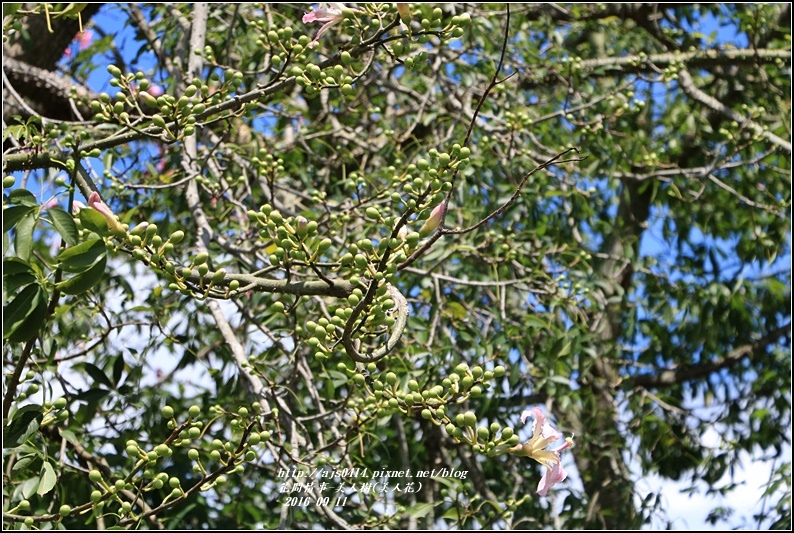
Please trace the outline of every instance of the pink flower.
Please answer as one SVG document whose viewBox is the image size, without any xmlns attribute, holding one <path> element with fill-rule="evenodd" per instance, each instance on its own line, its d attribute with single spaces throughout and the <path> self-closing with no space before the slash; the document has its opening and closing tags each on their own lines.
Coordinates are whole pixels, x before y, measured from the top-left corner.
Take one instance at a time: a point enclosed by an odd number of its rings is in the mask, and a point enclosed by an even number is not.
<svg viewBox="0 0 794 533">
<path fill-rule="evenodd" d="M 92 30 L 85 30 L 76 34 L 74 42 L 78 43 L 79 50 L 84 50 L 90 45 L 93 38 Z M 71 47 L 67 47 L 64 51 L 64 55 L 69 59 L 72 55 L 72 51 Z"/>
<path fill-rule="evenodd" d="M 164 91 L 162 87 L 156 84 L 152 84 L 149 88 L 147 92 L 152 96 L 154 97 L 158 97 L 164 94 Z"/>
<path fill-rule="evenodd" d="M 124 231 L 113 212 L 101 199 L 98 192 L 94 191 L 90 194 L 87 205 L 97 211 L 104 216 L 107 221 L 107 225 L 111 232 Z"/>
<path fill-rule="evenodd" d="M 446 204 L 443 202 L 434 208 L 429 217 L 419 231 L 420 237 L 424 238 L 437 229 L 444 217 L 446 210 Z"/>
<path fill-rule="evenodd" d="M 345 19 L 344 13 L 345 7 L 343 3 L 329 3 L 331 4 L 321 3 L 319 7 L 304 15 L 302 19 L 303 23 L 320 22 L 324 24 L 317 33 L 313 41 L 308 44 L 309 48 L 313 48 L 324 33 L 333 26 Z"/>
<path fill-rule="evenodd" d="M 43 203 L 40 208 L 42 210 L 46 210 L 50 208 L 58 206 L 58 202 L 57 198 L 54 197 L 49 200 Z"/>
<path fill-rule="evenodd" d="M 533 435 L 529 441 L 515 446 L 509 450 L 518 455 L 533 458 L 547 468 L 538 486 L 537 493 L 544 497 L 553 485 L 566 479 L 567 473 L 561 463 L 560 452 L 573 446 L 573 439 L 569 436 L 562 445 L 554 449 L 545 449 L 564 436 L 548 423 L 539 407 L 535 407 L 528 411 L 524 411 L 521 416 L 522 423 L 526 423 L 526 419 L 530 416 L 534 416 Z"/>
</svg>

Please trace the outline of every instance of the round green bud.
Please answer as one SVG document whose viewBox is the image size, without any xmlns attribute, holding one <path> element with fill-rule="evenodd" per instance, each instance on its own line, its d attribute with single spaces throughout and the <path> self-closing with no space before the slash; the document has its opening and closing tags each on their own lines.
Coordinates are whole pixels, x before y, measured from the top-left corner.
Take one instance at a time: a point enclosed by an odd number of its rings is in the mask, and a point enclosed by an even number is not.
<svg viewBox="0 0 794 533">
<path fill-rule="evenodd" d="M 102 492 L 98 490 L 93 490 L 90 496 L 90 500 L 95 503 L 100 501 L 102 497 Z"/>
<path fill-rule="evenodd" d="M 169 485 L 173 488 L 178 487 L 181 485 L 181 480 L 177 477 L 170 477 L 169 481 Z"/>
<path fill-rule="evenodd" d="M 504 366 L 499 365 L 495 367 L 493 371 L 494 377 L 499 378 L 503 377 L 505 374 L 506 370 Z"/>
<path fill-rule="evenodd" d="M 428 420 L 432 418 L 432 414 L 430 410 L 426 408 L 421 411 L 421 415 L 424 419 Z"/>
<path fill-rule="evenodd" d="M 188 451 L 188 456 L 191 460 L 195 461 L 199 459 L 199 452 L 197 449 L 193 448 Z"/>
<path fill-rule="evenodd" d="M 9 188 L 14 186 L 15 184 L 15 177 L 13 176 L 7 176 L 3 178 L 3 188 Z"/>
<path fill-rule="evenodd" d="M 441 167 L 445 167 L 449 165 L 451 158 L 449 154 L 447 153 L 440 153 L 438 157 Z"/>
<path fill-rule="evenodd" d="M 249 410 L 245 407 L 240 407 L 238 410 L 238 415 L 242 417 L 247 417 L 249 414 Z"/>
<path fill-rule="evenodd" d="M 232 280 L 229 284 L 229 289 L 232 291 L 234 291 L 238 289 L 240 284 L 238 280 Z"/>
<path fill-rule="evenodd" d="M 454 434 L 456 427 L 454 424 L 450 423 L 447 423 L 445 427 L 447 434 L 452 435 Z"/>
<path fill-rule="evenodd" d="M 161 410 L 162 416 L 169 419 L 174 417 L 174 412 L 173 408 L 167 405 L 165 405 Z"/>
<path fill-rule="evenodd" d="M 25 511 L 29 510 L 31 506 L 29 500 L 25 499 L 21 501 L 20 501 L 18 505 L 19 509 Z"/>
<path fill-rule="evenodd" d="M 60 506 L 59 511 L 60 516 L 65 517 L 69 516 L 71 513 L 71 509 L 70 505 L 66 504 L 64 504 Z"/>
<path fill-rule="evenodd" d="M 126 450 L 127 455 L 131 457 L 131 458 L 135 458 L 139 457 L 139 450 L 138 445 L 135 444 L 131 445 L 127 445 Z"/>
<path fill-rule="evenodd" d="M 490 433 L 488 428 L 484 426 L 481 426 L 477 428 L 477 435 L 480 440 L 486 441 L 490 438 Z"/>
<path fill-rule="evenodd" d="M 368 207 L 365 212 L 367 217 L 373 219 L 378 219 L 380 216 L 379 210 L 377 208 L 373 207 Z"/>
<path fill-rule="evenodd" d="M 209 258 L 209 256 L 207 252 L 199 252 L 194 259 L 194 264 L 197 265 L 201 265 L 207 262 Z"/>
<path fill-rule="evenodd" d="M 317 249 L 319 253 L 323 253 L 329 249 L 332 245 L 332 240 L 328 238 L 321 240 L 320 242 Z"/>
<path fill-rule="evenodd" d="M 24 523 L 28 528 L 32 528 L 34 526 L 35 522 L 34 518 L 29 516 L 24 519 Z M 5 43 L 5 36 L 6 38 L 5 34 L 3 37 Z"/>
<path fill-rule="evenodd" d="M 508 440 L 514 436 L 514 430 L 510 427 L 506 427 L 502 430 L 501 434 L 501 438 L 504 440 Z"/>
<path fill-rule="evenodd" d="M 220 475 L 216 480 L 216 484 L 220 486 L 224 485 L 227 483 L 227 479 L 226 476 Z"/>
<path fill-rule="evenodd" d="M 479 366 L 474 366 L 471 370 L 472 375 L 475 379 L 480 378 L 483 374 L 483 368 Z"/>
<path fill-rule="evenodd" d="M 152 483 L 152 487 L 158 490 L 163 488 L 164 484 L 164 480 L 157 478 L 159 479 L 155 479 Z"/>
<path fill-rule="evenodd" d="M 266 442 L 270 440 L 271 436 L 271 432 L 266 430 L 259 433 L 262 442 Z"/>
<path fill-rule="evenodd" d="M 464 414 L 464 425 L 471 427 L 475 427 L 477 419 L 475 413 L 469 411 Z"/>
<path fill-rule="evenodd" d="M 156 446 L 154 451 L 156 452 L 157 456 L 161 457 L 165 457 L 170 455 L 171 454 L 171 450 L 169 446 L 165 444 L 161 444 L 157 446 Z"/>
<path fill-rule="evenodd" d="M 471 397 L 477 397 L 481 396 L 482 392 L 482 388 L 480 386 L 476 385 L 471 388 L 470 393 Z"/>
<path fill-rule="evenodd" d="M 213 275 L 211 279 L 211 283 L 216 284 L 222 282 L 224 278 L 225 278 L 227 273 L 226 273 L 225 269 L 221 268 L 216 271 Z"/>
<path fill-rule="evenodd" d="M 67 400 L 62 397 L 58 397 L 53 403 L 53 407 L 56 409 L 60 410 L 65 408 L 67 404 Z"/>
<path fill-rule="evenodd" d="M 408 388 L 412 391 L 416 391 L 419 389 L 419 385 L 417 381 L 415 380 L 409 380 L 407 384 Z"/>
<path fill-rule="evenodd" d="M 210 459 L 214 461 L 220 461 L 221 457 L 221 455 L 219 451 L 217 450 L 212 450 L 210 453 Z"/>
<path fill-rule="evenodd" d="M 190 417 L 195 418 L 199 416 L 201 412 L 201 408 L 197 405 L 191 405 L 188 412 Z"/>
<path fill-rule="evenodd" d="M 385 380 L 387 384 L 391 385 L 395 385 L 398 379 L 395 373 L 391 372 L 388 372 L 385 377 Z"/>
<path fill-rule="evenodd" d="M 188 433 L 188 437 L 191 439 L 196 439 L 200 437 L 201 435 L 201 429 L 198 427 L 193 427 L 189 428 Z"/>
<path fill-rule="evenodd" d="M 89 479 L 93 482 L 100 482 L 102 479 L 102 475 L 100 471 L 95 469 L 94 469 L 89 472 Z"/>
</svg>

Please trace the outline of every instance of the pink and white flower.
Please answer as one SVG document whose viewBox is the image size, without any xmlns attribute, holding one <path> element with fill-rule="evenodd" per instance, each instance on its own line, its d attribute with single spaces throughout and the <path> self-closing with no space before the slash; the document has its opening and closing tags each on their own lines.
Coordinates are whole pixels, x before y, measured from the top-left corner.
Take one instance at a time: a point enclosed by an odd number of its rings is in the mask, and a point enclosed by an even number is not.
<svg viewBox="0 0 794 533">
<path fill-rule="evenodd" d="M 530 416 L 534 417 L 533 434 L 529 441 L 515 446 L 509 450 L 519 456 L 531 457 L 547 468 L 538 486 L 537 493 L 544 497 L 553 485 L 566 479 L 567 473 L 561 463 L 560 452 L 573 446 L 573 441 L 571 437 L 565 438 L 565 442 L 557 448 L 547 450 L 547 447 L 562 438 L 563 434 L 558 431 L 547 422 L 543 413 L 539 407 L 535 407 L 530 410 L 523 412 L 521 416 L 522 423 L 526 423 L 526 419 Z"/>
<path fill-rule="evenodd" d="M 124 231 L 112 210 L 102 201 L 97 191 L 93 191 L 88 198 L 88 205 L 95 210 L 104 216 L 107 221 L 107 225 L 111 232 Z"/>
<path fill-rule="evenodd" d="M 324 33 L 333 26 L 344 20 L 346 7 L 341 3 L 320 3 L 318 8 L 304 15 L 302 19 L 303 23 L 319 22 L 324 24 L 318 31 L 313 41 L 308 44 L 309 48 L 313 48 Z"/>
</svg>

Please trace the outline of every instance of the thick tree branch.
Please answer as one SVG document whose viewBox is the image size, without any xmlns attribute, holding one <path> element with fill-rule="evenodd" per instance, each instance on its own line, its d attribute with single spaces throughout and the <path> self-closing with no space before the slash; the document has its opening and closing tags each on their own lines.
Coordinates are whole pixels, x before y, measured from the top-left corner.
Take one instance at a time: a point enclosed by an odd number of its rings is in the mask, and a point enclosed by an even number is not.
<svg viewBox="0 0 794 533">
<path fill-rule="evenodd" d="M 654 388 L 681 383 L 702 378 L 726 368 L 730 368 L 746 357 L 751 357 L 763 353 L 766 348 L 778 342 L 781 337 L 786 336 L 790 339 L 791 331 L 791 324 L 790 322 L 771 331 L 755 341 L 738 347 L 728 352 L 724 357 L 720 357 L 697 364 L 689 365 L 683 365 L 658 371 L 653 374 L 641 375 L 624 379 L 621 386 L 625 389 L 637 387 Z"/>
</svg>

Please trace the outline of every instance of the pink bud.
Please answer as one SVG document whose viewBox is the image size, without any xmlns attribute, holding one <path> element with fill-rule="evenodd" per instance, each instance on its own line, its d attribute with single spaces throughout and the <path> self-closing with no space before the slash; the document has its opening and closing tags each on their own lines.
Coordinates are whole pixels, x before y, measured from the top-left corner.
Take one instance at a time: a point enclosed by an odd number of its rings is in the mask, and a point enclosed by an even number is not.
<svg viewBox="0 0 794 533">
<path fill-rule="evenodd" d="M 431 234 L 431 233 L 437 229 L 444 217 L 446 210 L 446 204 L 443 202 L 434 208 L 429 217 L 419 231 L 420 237 L 424 238 Z"/>
<path fill-rule="evenodd" d="M 88 205 L 106 218 L 108 227 L 113 232 L 120 231 L 124 231 L 111 209 L 102 201 L 97 191 L 93 191 L 88 198 Z"/>
</svg>

